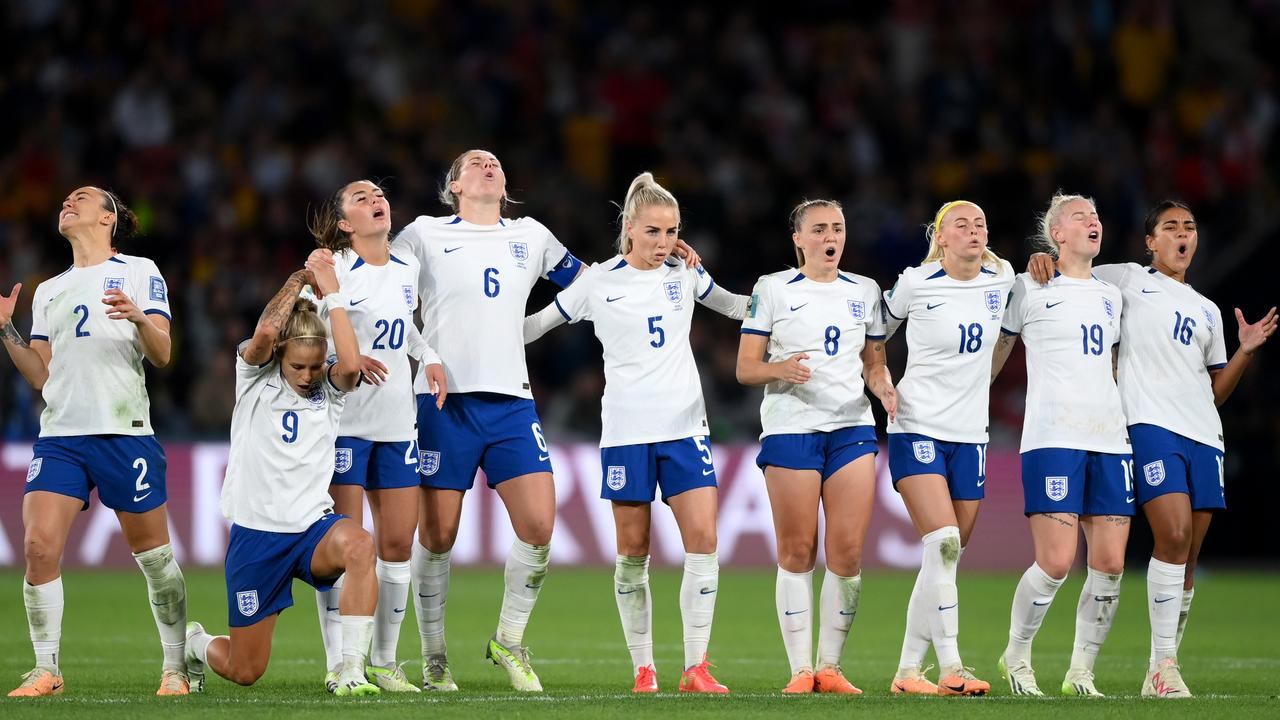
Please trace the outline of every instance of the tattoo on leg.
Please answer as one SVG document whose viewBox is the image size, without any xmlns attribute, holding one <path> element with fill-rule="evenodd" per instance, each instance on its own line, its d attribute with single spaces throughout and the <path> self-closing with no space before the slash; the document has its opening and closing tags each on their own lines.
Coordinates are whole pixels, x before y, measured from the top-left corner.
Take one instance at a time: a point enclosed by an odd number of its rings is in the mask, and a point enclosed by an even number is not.
<svg viewBox="0 0 1280 720">
<path fill-rule="evenodd" d="M 1131 519 L 1127 516 L 1107 515 L 1104 519 L 1105 522 L 1122 526 L 1130 524 Z"/>
<path fill-rule="evenodd" d="M 1048 513 L 1041 513 L 1045 517 L 1051 519 L 1065 527 L 1074 528 L 1075 524 L 1076 516 L 1070 514 Z"/>
</svg>

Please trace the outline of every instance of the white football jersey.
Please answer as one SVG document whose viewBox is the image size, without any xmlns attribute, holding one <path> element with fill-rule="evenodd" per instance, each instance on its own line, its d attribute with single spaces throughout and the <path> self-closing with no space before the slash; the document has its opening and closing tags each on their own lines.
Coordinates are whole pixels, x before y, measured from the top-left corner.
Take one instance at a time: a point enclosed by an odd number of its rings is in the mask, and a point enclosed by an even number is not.
<svg viewBox="0 0 1280 720">
<path fill-rule="evenodd" d="M 1153 268 L 1128 263 L 1095 267 L 1097 277 L 1120 287 L 1124 300 L 1119 359 L 1119 388 L 1128 424 L 1152 424 L 1220 450 L 1224 449 L 1223 430 L 1214 397 L 1209 370 L 1224 367 L 1228 361 L 1225 346 L 1223 317 L 1217 305 L 1186 284 L 1173 279 Z"/>
<path fill-rule="evenodd" d="M 860 355 L 867 339 L 883 339 L 886 331 L 881 308 L 880 289 L 872 278 L 841 271 L 833 282 L 815 282 L 794 269 L 762 276 L 756 284 L 741 333 L 768 336 L 767 352 L 769 361 L 782 361 L 798 353 L 808 353 L 808 359 L 800 361 L 813 372 L 808 382 L 799 385 L 777 380 L 766 385 L 761 409 L 762 436 L 826 431 L 874 423 L 870 402 L 866 395 Z"/>
<path fill-rule="evenodd" d="M 1123 301 L 1119 289 L 1096 278 L 1078 279 L 1057 274 L 1045 287 L 1037 284 L 1026 272 L 1016 276 L 1003 322 L 1004 333 L 1021 334 L 1026 350 L 1028 382 L 1021 452 L 1042 448 L 1064 448 L 1116 454 L 1131 453 L 1126 422 L 1113 373 L 1112 346 L 1119 342 Z"/>
<path fill-rule="evenodd" d="M 590 321 L 603 348 L 605 384 L 602 400 L 602 447 L 661 442 L 709 434 L 702 389 L 689 340 L 691 318 L 695 303 L 709 299 L 715 283 L 702 268 L 689 268 L 682 262 L 644 271 L 631 266 L 619 255 L 591 267 L 557 297 L 555 303 L 567 322 Z M 745 306 L 746 297 L 732 296 L 741 301 L 739 307 Z"/>
<path fill-rule="evenodd" d="M 366 264 L 352 249 L 336 254 L 336 271 L 342 293 L 347 297 L 347 314 L 355 332 L 361 353 L 380 361 L 389 368 L 386 380 L 382 385 L 367 384 L 347 399 L 339 427 L 339 435 L 381 442 L 399 442 L 416 438 L 416 406 L 411 368 L 409 362 L 410 338 L 415 330 L 413 314 L 417 304 L 418 261 L 411 254 L 402 259 L 394 254 L 384 266 Z M 323 316 L 328 323 L 327 309 L 321 302 Z M 331 356 L 335 351 L 331 337 L 329 345 Z"/>
<path fill-rule="evenodd" d="M 392 247 L 397 256 L 415 255 L 421 268 L 418 289 L 422 302 L 423 338 L 441 356 L 450 393 L 490 392 L 532 399 L 523 346 L 523 323 L 529 291 L 540 277 L 547 277 L 565 288 L 573 280 L 582 264 L 541 224 L 532 218 L 504 219 L 492 226 L 470 224 L 458 217 L 420 216 L 397 236 Z M 428 393 L 426 375 L 420 371 L 414 387 L 417 393 Z"/>
<path fill-rule="evenodd" d="M 149 399 L 145 384 L 142 346 L 137 327 L 127 320 L 112 320 L 106 315 L 111 308 L 102 302 L 107 290 L 119 287 L 145 314 L 157 314 L 171 320 L 167 286 L 153 260 L 118 253 L 99 265 L 73 268 L 38 285 L 33 298 L 31 339 L 49 341 L 51 352 L 49 376 L 42 392 L 46 405 L 41 417 L 41 437 L 75 436 L 103 434 L 143 436 L 153 434 L 149 413 Z"/>
<path fill-rule="evenodd" d="M 229 454 L 221 496 L 221 511 L 231 522 L 250 529 L 286 533 L 302 532 L 334 506 L 328 491 L 334 469 L 335 445 L 346 396 L 327 377 L 315 386 L 312 396 L 304 398 L 289 386 L 281 374 L 279 363 L 273 359 L 261 367 L 249 364 L 236 353 L 236 402 L 232 417 Z"/>
<path fill-rule="evenodd" d="M 891 329 L 895 321 L 908 320 L 906 329 L 908 356 L 906 370 L 897 385 L 898 403 L 896 421 L 888 423 L 887 433 L 919 433 L 941 441 L 964 443 L 987 443 L 988 435 L 989 390 L 992 355 L 997 342 L 1006 301 L 1016 274 L 1008 262 L 1001 260 L 998 269 L 982 268 L 976 278 L 964 282 L 949 277 L 939 261 L 905 269 L 892 289 L 884 294 L 884 305 Z"/>
</svg>

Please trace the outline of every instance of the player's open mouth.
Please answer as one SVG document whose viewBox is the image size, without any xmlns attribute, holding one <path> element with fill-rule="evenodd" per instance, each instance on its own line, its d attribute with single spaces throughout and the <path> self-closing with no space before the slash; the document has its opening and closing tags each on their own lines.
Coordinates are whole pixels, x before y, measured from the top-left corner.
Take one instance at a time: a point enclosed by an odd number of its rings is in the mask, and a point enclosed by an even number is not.
<svg viewBox="0 0 1280 720">
<path fill-rule="evenodd" d="M 826 256 L 829 258 L 835 257 L 836 253 L 836 249 L 833 247 L 827 247 L 825 251 Z"/>
<path fill-rule="evenodd" d="M 374 211 L 373 216 L 375 218 L 382 218 L 386 214 L 384 210 L 379 209 Z"/>
<path fill-rule="evenodd" d="M 1187 250 L 1187 246 L 1185 243 L 1178 246 L 1178 253 L 1181 255 L 1185 255 Z"/>
<path fill-rule="evenodd" d="M 1100 236 L 1099 231 L 1091 231 L 1088 235 L 1089 240 L 1098 240 Z"/>
</svg>

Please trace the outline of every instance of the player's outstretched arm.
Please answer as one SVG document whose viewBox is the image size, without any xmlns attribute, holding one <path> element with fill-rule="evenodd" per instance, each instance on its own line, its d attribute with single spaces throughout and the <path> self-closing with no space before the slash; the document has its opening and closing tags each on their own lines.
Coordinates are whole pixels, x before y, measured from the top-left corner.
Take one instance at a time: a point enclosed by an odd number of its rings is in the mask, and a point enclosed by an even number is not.
<svg viewBox="0 0 1280 720">
<path fill-rule="evenodd" d="M 1235 313 L 1239 328 L 1238 336 L 1240 345 L 1226 366 L 1218 370 L 1210 371 L 1212 387 L 1216 405 L 1221 407 L 1233 392 L 1254 354 L 1277 329 L 1277 308 L 1273 307 L 1259 322 L 1252 324 L 1247 323 L 1240 308 L 1236 308 Z"/>
<path fill-rule="evenodd" d="M 248 363 L 254 365 L 263 365 L 271 359 L 280 332 L 293 307 L 303 287 L 311 283 L 311 275 L 303 269 L 292 274 L 280 289 L 267 304 L 258 321 L 253 336 L 241 352 L 241 357 Z"/>
<path fill-rule="evenodd" d="M 540 311 L 532 315 L 526 316 L 523 325 L 524 344 L 529 344 L 537 340 L 547 332 L 568 321 L 554 302 L 545 307 Z"/>
<path fill-rule="evenodd" d="M 887 366 L 884 348 L 884 342 L 879 340 L 868 340 L 861 352 L 861 359 L 863 363 L 863 372 L 864 382 L 867 387 L 881 402 L 891 422 L 895 420 L 898 401 L 896 390 L 893 384 L 890 370 Z"/>
<path fill-rule="evenodd" d="M 712 285 L 705 298 L 697 300 L 700 304 L 726 317 L 740 321 L 746 317 L 751 299 L 749 295 L 741 295 L 733 293 L 718 285 Z"/>
<path fill-rule="evenodd" d="M 0 294 L 0 340 L 9 356 L 19 371 L 34 389 L 41 390 L 48 378 L 48 367 L 52 355 L 47 340 L 33 340 L 29 343 L 25 340 L 13 325 L 13 315 L 22 285 L 18 282 L 7 296 Z"/>
</svg>

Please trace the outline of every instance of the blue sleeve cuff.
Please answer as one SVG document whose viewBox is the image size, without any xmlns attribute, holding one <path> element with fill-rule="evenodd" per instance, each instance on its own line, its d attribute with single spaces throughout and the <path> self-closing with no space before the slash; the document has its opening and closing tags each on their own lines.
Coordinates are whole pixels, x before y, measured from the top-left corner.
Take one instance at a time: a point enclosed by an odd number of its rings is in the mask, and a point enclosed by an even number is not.
<svg viewBox="0 0 1280 720">
<path fill-rule="evenodd" d="M 32 334 L 30 337 L 31 340 L 39 340 L 48 341 L 48 336 L 35 334 Z"/>
<path fill-rule="evenodd" d="M 559 261 L 554 269 L 547 273 L 546 278 L 563 288 L 568 287 L 577 276 L 583 263 L 569 252 L 566 252 L 563 258 Z"/>
<path fill-rule="evenodd" d="M 1018 336 L 1020 333 L 1006 329 L 1006 328 L 1001 327 L 1001 333 L 1005 335 L 1012 336 Z"/>
<path fill-rule="evenodd" d="M 884 340 L 886 336 L 884 335 L 876 335 L 868 334 L 865 335 L 866 339 L 877 340 Z"/>
<path fill-rule="evenodd" d="M 764 331 L 748 328 L 742 328 L 740 332 L 743 334 L 757 335 L 759 336 L 768 337 L 772 334 L 768 331 Z"/>
<path fill-rule="evenodd" d="M 558 298 L 553 300 L 553 301 L 557 309 L 560 313 L 565 319 L 567 321 L 571 323 L 574 321 L 558 301 Z"/>
<path fill-rule="evenodd" d="M 156 309 L 149 309 L 144 311 L 144 315 L 151 315 L 153 314 L 162 316 L 171 323 L 172 321 L 171 316 L 166 312 L 162 310 Z"/>
<path fill-rule="evenodd" d="M 336 363 L 329 365 L 326 374 L 326 378 L 331 387 L 337 392 L 342 393 L 348 392 L 338 387 L 332 380 L 332 374 L 333 370 L 336 366 Z"/>
<path fill-rule="evenodd" d="M 714 280 L 711 280 L 707 288 L 697 299 L 700 301 L 705 299 L 710 293 L 715 286 Z"/>
<path fill-rule="evenodd" d="M 1220 370 L 1226 367 L 1228 363 L 1220 363 L 1207 366 L 1207 370 Z M 33 340 L 35 337 L 33 335 Z"/>
</svg>

